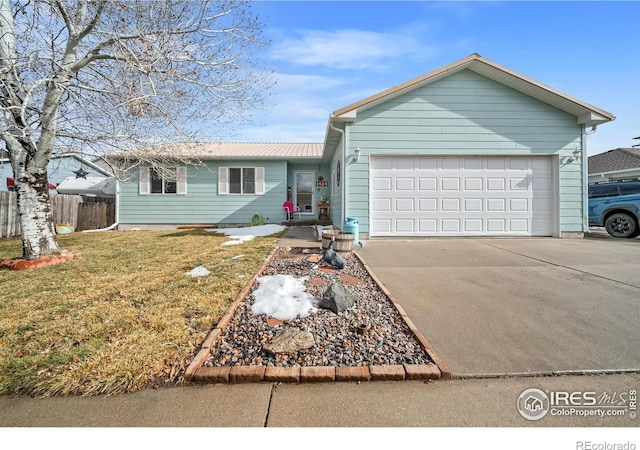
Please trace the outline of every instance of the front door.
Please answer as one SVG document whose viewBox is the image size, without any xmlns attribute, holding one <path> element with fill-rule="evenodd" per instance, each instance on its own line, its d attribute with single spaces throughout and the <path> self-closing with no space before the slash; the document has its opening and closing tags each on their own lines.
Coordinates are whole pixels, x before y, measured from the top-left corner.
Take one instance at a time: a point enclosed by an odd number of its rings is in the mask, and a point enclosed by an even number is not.
<svg viewBox="0 0 640 450">
<path fill-rule="evenodd" d="M 302 172 L 295 172 L 294 175 L 295 180 L 294 187 L 294 202 L 299 208 L 302 215 L 315 215 L 314 206 L 314 187 L 315 173 L 311 171 L 307 172 L 300 171 Z"/>
</svg>

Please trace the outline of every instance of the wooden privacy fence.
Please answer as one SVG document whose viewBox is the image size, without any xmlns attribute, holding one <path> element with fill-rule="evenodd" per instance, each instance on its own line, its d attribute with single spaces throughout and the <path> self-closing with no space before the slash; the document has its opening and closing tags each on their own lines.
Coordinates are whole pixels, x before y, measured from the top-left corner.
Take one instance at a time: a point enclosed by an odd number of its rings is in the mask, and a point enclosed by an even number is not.
<svg viewBox="0 0 640 450">
<path fill-rule="evenodd" d="M 76 231 L 105 228 L 115 222 L 115 204 L 113 199 L 85 198 L 79 195 L 70 195 L 56 194 L 51 196 L 53 207 L 54 223 L 59 224 L 68 224 L 73 226 Z M 20 232 L 19 217 L 15 192 L 0 192 L 0 238 L 19 236 Z"/>
</svg>

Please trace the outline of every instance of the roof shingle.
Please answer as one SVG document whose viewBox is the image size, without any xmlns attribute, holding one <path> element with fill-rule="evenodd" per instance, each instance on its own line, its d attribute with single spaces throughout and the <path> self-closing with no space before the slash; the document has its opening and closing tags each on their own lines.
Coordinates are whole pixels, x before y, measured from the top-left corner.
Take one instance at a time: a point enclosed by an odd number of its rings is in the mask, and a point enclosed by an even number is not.
<svg viewBox="0 0 640 450">
<path fill-rule="evenodd" d="M 640 148 L 618 148 L 606 152 L 591 156 L 588 159 L 588 174 L 596 174 L 631 169 L 640 168 Z"/>
</svg>

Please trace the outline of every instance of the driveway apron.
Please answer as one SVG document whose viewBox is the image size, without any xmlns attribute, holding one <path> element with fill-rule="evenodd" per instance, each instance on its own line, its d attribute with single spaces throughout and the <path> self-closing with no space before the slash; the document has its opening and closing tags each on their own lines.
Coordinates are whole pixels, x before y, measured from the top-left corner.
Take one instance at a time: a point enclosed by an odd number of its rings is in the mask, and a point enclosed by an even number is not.
<svg viewBox="0 0 640 450">
<path fill-rule="evenodd" d="M 563 372 L 633 370 L 640 367 L 640 241 L 583 239 L 577 240 L 543 239 L 453 239 L 382 239 L 369 241 L 358 252 L 407 313 L 454 375 L 460 377 Z"/>
</svg>

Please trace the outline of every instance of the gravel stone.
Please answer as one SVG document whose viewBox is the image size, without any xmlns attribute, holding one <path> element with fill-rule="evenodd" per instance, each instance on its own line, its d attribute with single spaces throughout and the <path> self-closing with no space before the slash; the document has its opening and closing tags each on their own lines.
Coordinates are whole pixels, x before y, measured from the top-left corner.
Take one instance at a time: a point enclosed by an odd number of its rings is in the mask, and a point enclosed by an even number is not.
<svg viewBox="0 0 640 450">
<path fill-rule="evenodd" d="M 330 283 L 341 280 L 341 275 L 345 274 L 364 280 L 362 284 L 348 287 L 356 298 L 355 306 L 337 314 L 321 309 L 307 317 L 284 321 L 283 326 L 296 328 L 312 333 L 315 338 L 315 346 L 294 354 L 270 354 L 263 349 L 264 344 L 270 340 L 281 330 L 280 326 L 272 327 L 267 324 L 268 317 L 264 314 L 256 315 L 252 311 L 254 285 L 247 296 L 238 306 L 233 317 L 217 342 L 203 366 L 214 367 L 245 365 L 261 365 L 270 367 L 315 366 L 355 366 L 417 364 L 427 364 L 432 362 L 390 301 L 370 277 L 356 256 L 350 253 L 341 255 L 345 264 L 344 269 L 325 271 L 313 269 L 308 257 L 321 253 L 321 249 L 311 249 L 309 253 L 302 253 L 302 249 L 277 249 L 262 275 L 292 275 L 299 278 L 307 277 L 305 283 L 308 293 L 319 300 Z M 368 331 L 361 335 L 357 333 L 358 325 L 369 325 Z M 318 277 L 327 283 L 318 283 Z"/>
</svg>

